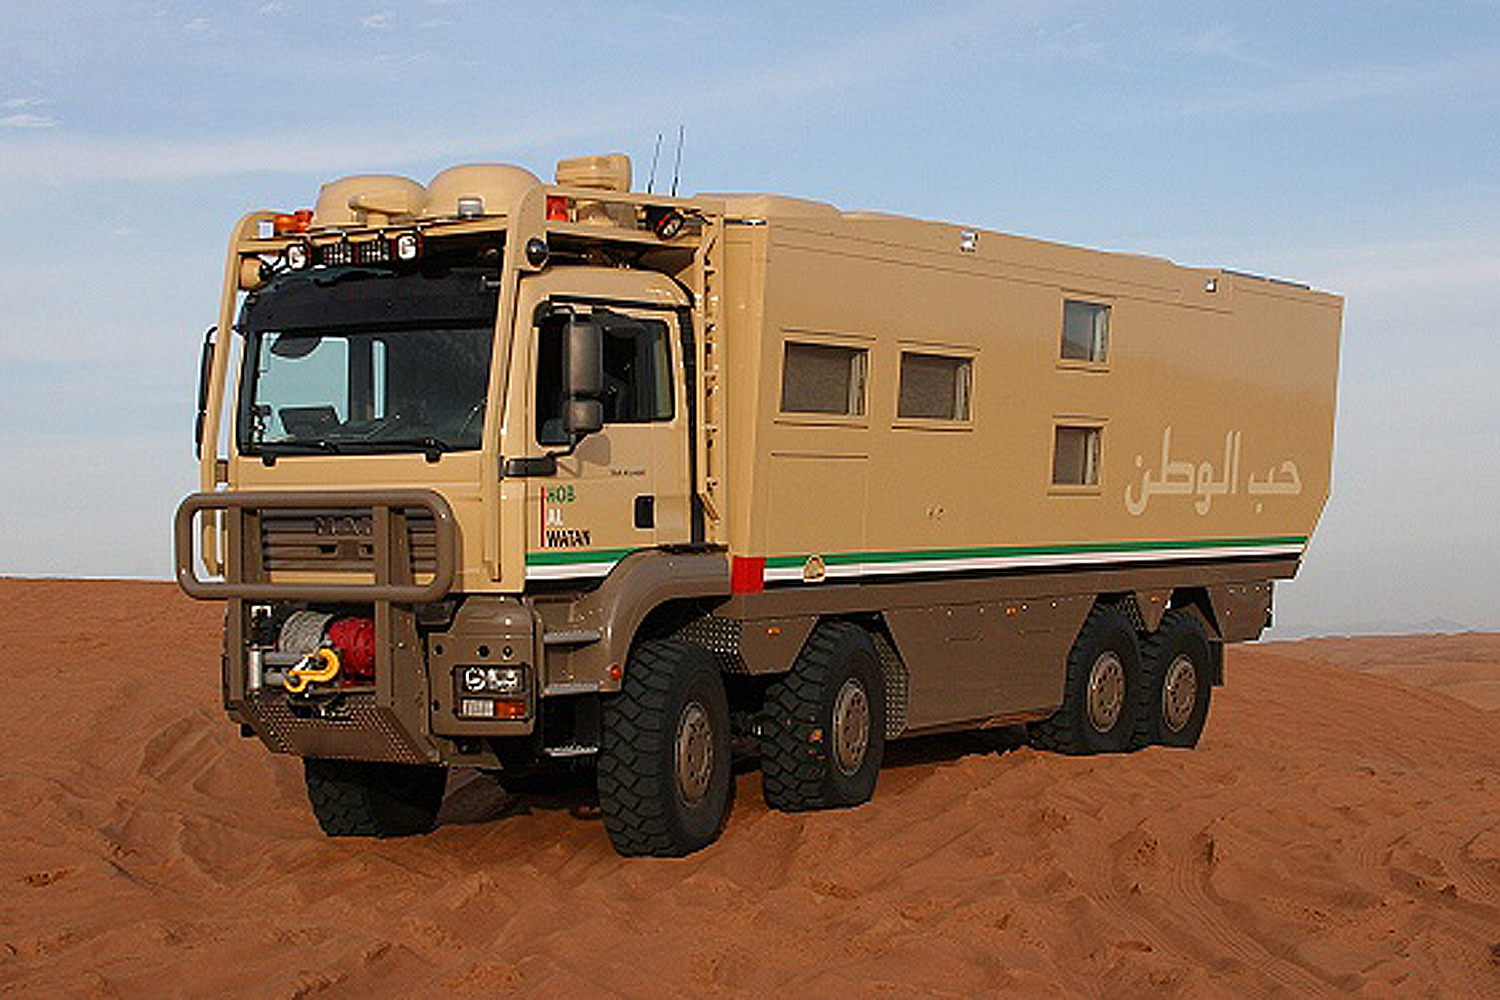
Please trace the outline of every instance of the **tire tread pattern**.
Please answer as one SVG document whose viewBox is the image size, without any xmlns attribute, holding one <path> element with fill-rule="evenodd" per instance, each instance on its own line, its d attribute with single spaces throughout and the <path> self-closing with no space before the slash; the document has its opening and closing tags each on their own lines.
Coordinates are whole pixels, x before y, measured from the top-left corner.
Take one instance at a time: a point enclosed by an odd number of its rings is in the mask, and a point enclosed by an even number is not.
<svg viewBox="0 0 1500 1000">
<path fill-rule="evenodd" d="M 764 799 L 771 808 L 788 812 L 816 810 L 846 804 L 833 800 L 827 781 L 832 734 L 822 730 L 821 713 L 824 694 L 830 682 L 840 645 L 866 636 L 863 629 L 850 622 L 825 622 L 815 627 L 791 672 L 778 679 L 767 692 L 764 709 L 770 720 L 761 742 L 761 763 Z"/>
<path fill-rule="evenodd" d="M 665 743 L 675 737 L 668 730 L 668 709 L 676 678 L 693 647 L 679 641 L 656 640 L 643 643 L 632 654 L 621 692 L 604 702 L 602 720 L 602 736 L 597 768 L 597 785 L 604 825 L 616 852 L 624 856 L 678 857 L 697 849 L 675 836 L 666 800 L 673 775 L 663 772 L 659 762 L 670 758 Z"/>
<path fill-rule="evenodd" d="M 1199 617 L 1186 609 L 1172 609 L 1166 613 L 1159 625 L 1142 646 L 1142 680 L 1133 745 L 1139 749 L 1162 741 L 1156 725 L 1160 712 L 1160 672 L 1166 668 L 1164 652 L 1181 641 L 1180 633 L 1187 633 L 1195 644 L 1201 641 L 1204 652 L 1208 647 L 1208 637 Z M 1200 699 L 1206 699 L 1210 696 L 1207 663 L 1206 659 L 1196 665 L 1199 670 Z M 1195 746 L 1203 721 L 1198 719 L 1189 740 L 1175 745 Z"/>
<path fill-rule="evenodd" d="M 305 758 L 304 763 L 306 791 L 312 810 L 324 834 L 336 837 L 397 837 L 428 833 L 434 828 L 446 781 L 446 770 L 427 766 L 312 758 Z"/>
<path fill-rule="evenodd" d="M 1121 612 L 1109 604 L 1096 603 L 1090 611 L 1068 656 L 1063 703 L 1053 715 L 1040 721 L 1029 723 L 1027 727 L 1028 740 L 1033 747 L 1046 751 L 1075 756 L 1088 755 L 1097 752 L 1090 744 L 1084 730 L 1083 711 L 1080 701 L 1087 696 L 1085 690 L 1088 674 L 1092 667 L 1092 636 L 1123 624 L 1129 627 Z M 1125 708 L 1133 712 L 1136 708 L 1128 699 Z"/>
</svg>

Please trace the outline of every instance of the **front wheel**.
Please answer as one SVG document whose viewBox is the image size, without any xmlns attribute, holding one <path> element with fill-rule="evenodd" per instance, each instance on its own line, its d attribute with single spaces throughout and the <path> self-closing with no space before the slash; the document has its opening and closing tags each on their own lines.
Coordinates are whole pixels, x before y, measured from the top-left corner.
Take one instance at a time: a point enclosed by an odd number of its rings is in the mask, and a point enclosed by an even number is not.
<svg viewBox="0 0 1500 1000">
<path fill-rule="evenodd" d="M 886 719 L 885 689 L 875 646 L 866 630 L 847 622 L 827 622 L 816 626 L 789 673 L 776 681 L 767 692 L 764 730 L 761 746 L 764 797 L 769 806 L 786 812 L 858 805 L 871 799 L 882 762 Z"/>
<path fill-rule="evenodd" d="M 434 828 L 445 790 L 448 769 L 438 766 L 315 758 L 304 758 L 305 782 L 310 805 L 324 833 L 331 836 L 393 837 L 428 833 Z"/>
<path fill-rule="evenodd" d="M 696 645 L 673 641 L 644 642 L 630 657 L 621 691 L 603 703 L 601 744 L 597 764 L 599 801 L 604 824 L 617 853 L 627 856 L 683 856 L 715 841 L 727 820 L 732 798 L 729 707 L 722 680 L 714 657 Z"/>
</svg>

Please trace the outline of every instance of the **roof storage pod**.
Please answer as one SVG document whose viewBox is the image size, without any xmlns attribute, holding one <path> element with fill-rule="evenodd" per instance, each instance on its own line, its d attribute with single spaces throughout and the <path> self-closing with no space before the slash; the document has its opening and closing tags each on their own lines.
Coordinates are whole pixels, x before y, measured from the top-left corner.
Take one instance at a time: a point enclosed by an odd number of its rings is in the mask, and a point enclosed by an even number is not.
<svg viewBox="0 0 1500 1000">
<path fill-rule="evenodd" d="M 390 175 L 362 175 L 345 178 L 322 185 L 314 210 L 311 225 L 316 228 L 362 225 L 379 226 L 393 222 L 408 221 L 421 212 L 428 199 L 427 190 L 420 184 L 408 178 Z"/>
<path fill-rule="evenodd" d="M 623 192 L 630 192 L 632 171 L 630 158 L 626 154 L 614 153 L 601 155 L 578 157 L 560 160 L 556 167 L 556 181 L 559 186 L 596 189 Z"/>
<path fill-rule="evenodd" d="M 452 167 L 434 176 L 427 189 L 428 199 L 422 216 L 429 219 L 505 214 L 524 191 L 542 183 L 535 175 L 521 167 L 505 164 L 475 164 Z"/>
<path fill-rule="evenodd" d="M 631 161 L 626 154 L 612 154 L 578 157 L 560 160 L 556 167 L 556 181 L 559 186 L 628 193 L 631 185 Z M 589 200 L 578 200 L 576 207 L 576 220 L 581 223 L 631 227 L 635 224 L 634 211 L 630 207 Z"/>
</svg>

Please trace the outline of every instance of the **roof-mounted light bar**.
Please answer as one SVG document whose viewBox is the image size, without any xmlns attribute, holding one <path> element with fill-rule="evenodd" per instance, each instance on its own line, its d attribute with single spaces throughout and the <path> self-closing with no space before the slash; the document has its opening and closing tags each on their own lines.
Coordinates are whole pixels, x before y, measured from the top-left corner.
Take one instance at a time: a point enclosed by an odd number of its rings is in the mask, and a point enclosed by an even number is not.
<svg viewBox="0 0 1500 1000">
<path fill-rule="evenodd" d="M 302 270 L 317 266 L 330 267 L 396 265 L 408 265 L 420 260 L 423 248 L 421 234 L 415 230 L 391 234 L 381 234 L 373 238 L 352 240 L 346 235 L 335 240 L 320 242 L 305 238 L 288 243 L 282 250 L 281 263 L 290 270 Z"/>
</svg>

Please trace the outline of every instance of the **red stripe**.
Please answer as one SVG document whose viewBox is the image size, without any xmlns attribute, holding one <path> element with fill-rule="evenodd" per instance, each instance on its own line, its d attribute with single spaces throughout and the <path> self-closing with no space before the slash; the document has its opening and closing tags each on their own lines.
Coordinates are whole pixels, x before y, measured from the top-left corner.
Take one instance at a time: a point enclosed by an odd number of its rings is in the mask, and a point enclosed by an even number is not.
<svg viewBox="0 0 1500 1000">
<path fill-rule="evenodd" d="M 733 593 L 757 593 L 764 590 L 764 581 L 765 557 L 732 557 L 731 587 Z"/>
</svg>

